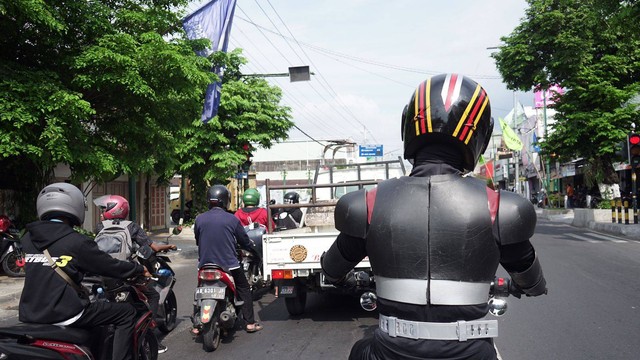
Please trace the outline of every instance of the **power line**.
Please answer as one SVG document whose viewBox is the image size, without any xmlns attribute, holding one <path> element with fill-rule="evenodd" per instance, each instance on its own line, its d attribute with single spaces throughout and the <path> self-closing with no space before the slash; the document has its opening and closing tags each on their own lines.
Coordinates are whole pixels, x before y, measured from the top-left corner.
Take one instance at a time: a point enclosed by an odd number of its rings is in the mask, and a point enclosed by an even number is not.
<svg viewBox="0 0 640 360">
<path fill-rule="evenodd" d="M 348 59 L 353 61 L 360 62 L 380 67 L 396 70 L 407 72 L 430 75 L 435 75 L 443 73 L 443 71 L 427 70 L 401 66 L 377 61 L 359 57 L 331 50 L 307 43 L 299 41 L 297 41 L 298 44 L 319 52 L 327 53 L 336 56 Z M 249 20 L 245 19 L 240 16 L 235 17 L 252 25 L 277 36 L 284 36 L 272 30 L 262 26 Z M 464 75 L 476 79 L 490 79 L 501 80 L 501 76 L 489 75 L 480 75 L 466 74 Z M 289 39 L 295 41 L 295 39 Z"/>
<path fill-rule="evenodd" d="M 314 83 L 309 83 L 309 85 L 314 92 L 324 101 L 327 103 L 331 102 L 325 98 L 322 93 L 319 92 L 313 84 Z M 259 31 L 267 40 L 274 48 L 275 46 L 273 43 L 262 30 L 264 27 L 256 27 Z M 348 122 L 350 121 L 343 114 L 338 111 L 336 107 L 330 108 L 338 115 Z M 336 95 L 336 100 L 341 107 L 346 108 L 337 95 L 334 90 L 335 97 Z M 287 61 L 290 61 L 282 53 L 278 48 L 276 48 L 277 52 Z M 350 113 L 355 120 L 359 123 L 366 128 L 366 126 L 362 123 Z M 326 92 L 327 89 L 323 82 L 317 82 L 324 88 Z M 247 22 L 250 24 L 256 24 L 249 18 Z M 282 34 L 278 35 L 286 41 L 287 39 Z M 244 10 L 240 9 L 245 15 L 245 16 L 249 17 Z M 323 76 L 319 74 L 324 81 L 326 82 Z"/>
</svg>

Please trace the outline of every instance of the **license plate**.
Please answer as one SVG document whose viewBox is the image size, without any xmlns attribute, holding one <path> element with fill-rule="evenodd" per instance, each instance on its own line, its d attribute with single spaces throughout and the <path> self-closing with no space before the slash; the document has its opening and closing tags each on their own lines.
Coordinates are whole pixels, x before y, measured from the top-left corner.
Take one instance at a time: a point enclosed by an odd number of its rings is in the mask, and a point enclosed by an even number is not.
<svg viewBox="0 0 640 360">
<path fill-rule="evenodd" d="M 293 294 L 294 288 L 294 286 L 280 286 L 280 295 L 289 295 Z"/>
<path fill-rule="evenodd" d="M 226 288 L 220 287 L 200 287 L 196 289 L 196 297 L 201 299 L 202 298 L 220 299 L 224 299 L 225 295 L 225 292 Z"/>
</svg>

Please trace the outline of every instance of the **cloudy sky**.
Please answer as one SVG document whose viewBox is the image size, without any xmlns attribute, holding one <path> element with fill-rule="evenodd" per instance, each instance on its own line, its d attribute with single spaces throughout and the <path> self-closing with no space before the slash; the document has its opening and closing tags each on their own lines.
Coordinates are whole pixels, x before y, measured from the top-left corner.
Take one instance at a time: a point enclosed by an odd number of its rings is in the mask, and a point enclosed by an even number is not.
<svg viewBox="0 0 640 360">
<path fill-rule="evenodd" d="M 509 35 L 519 23 L 527 5 L 525 0 L 457 0 L 447 1 L 425 0 L 309 0 L 238 0 L 228 49 L 241 48 L 249 63 L 242 69 L 244 73 L 286 73 L 289 67 L 308 65 L 314 74 L 310 81 L 289 83 L 288 78 L 271 77 L 268 81 L 284 89 L 283 103 L 291 108 L 294 122 L 301 131 L 294 129 L 289 133 L 292 140 L 309 140 L 351 139 L 360 144 L 383 144 L 386 155 L 395 157 L 402 155 L 400 135 L 400 115 L 416 86 L 431 75 L 447 72 L 456 72 L 469 76 L 484 86 L 489 94 L 494 118 L 503 117 L 514 107 L 514 93 L 506 89 L 490 56 L 492 47 L 500 45 L 500 37 Z M 515 98 L 526 106 L 533 103 L 533 93 L 516 92 Z M 190 8 L 194 10 L 206 2 L 195 0 Z"/>
</svg>

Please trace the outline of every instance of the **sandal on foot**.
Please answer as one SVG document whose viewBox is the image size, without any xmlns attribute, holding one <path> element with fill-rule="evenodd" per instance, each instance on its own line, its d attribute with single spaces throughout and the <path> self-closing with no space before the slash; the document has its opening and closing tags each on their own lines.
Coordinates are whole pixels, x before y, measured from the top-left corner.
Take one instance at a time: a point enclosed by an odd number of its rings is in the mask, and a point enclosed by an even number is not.
<svg viewBox="0 0 640 360">
<path fill-rule="evenodd" d="M 247 333 L 253 333 L 259 331 L 263 329 L 263 327 L 262 325 L 258 323 L 253 323 L 255 324 L 248 324 L 245 329 Z M 251 327 L 249 326 L 254 325 Z"/>
</svg>

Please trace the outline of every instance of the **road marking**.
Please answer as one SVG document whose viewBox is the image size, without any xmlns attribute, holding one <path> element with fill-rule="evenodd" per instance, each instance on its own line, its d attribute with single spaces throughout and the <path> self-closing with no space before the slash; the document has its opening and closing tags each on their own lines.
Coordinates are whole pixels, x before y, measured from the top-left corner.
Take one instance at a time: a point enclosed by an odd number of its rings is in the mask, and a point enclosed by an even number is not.
<svg viewBox="0 0 640 360">
<path fill-rule="evenodd" d="M 502 358 L 498 350 L 497 345 L 494 341 L 494 347 L 496 352 L 497 358 L 498 360 L 502 360 Z"/>
<path fill-rule="evenodd" d="M 571 233 L 566 234 L 577 239 L 586 241 L 590 243 L 598 243 L 603 241 L 598 240 L 594 240 L 586 237 Z"/>
<path fill-rule="evenodd" d="M 628 242 L 626 240 L 618 239 L 614 237 L 606 236 L 598 233 L 588 232 L 586 233 L 594 237 L 610 241 L 617 243 L 624 243 Z"/>
</svg>

